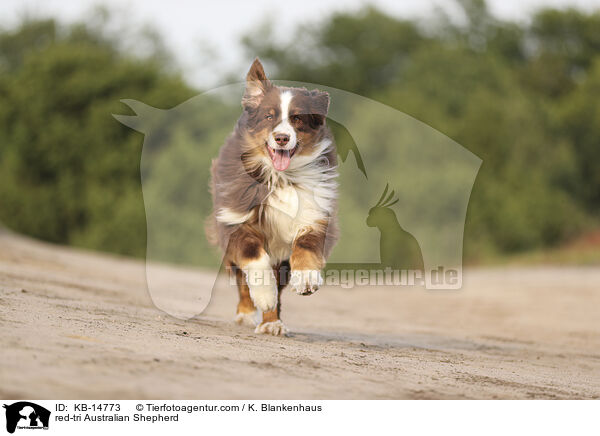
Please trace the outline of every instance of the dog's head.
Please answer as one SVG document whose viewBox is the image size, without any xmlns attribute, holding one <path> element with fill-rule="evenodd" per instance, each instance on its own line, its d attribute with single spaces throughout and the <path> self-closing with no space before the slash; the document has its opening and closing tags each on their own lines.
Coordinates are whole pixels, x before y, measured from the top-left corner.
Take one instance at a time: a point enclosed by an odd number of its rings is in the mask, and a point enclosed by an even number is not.
<svg viewBox="0 0 600 436">
<path fill-rule="evenodd" d="M 329 104 L 328 93 L 315 90 L 309 91 L 303 88 L 292 88 L 276 86 L 269 81 L 259 60 L 255 59 L 247 75 L 245 92 L 241 102 L 245 112 L 239 123 L 249 148 L 246 152 L 251 153 L 255 159 L 266 165 L 271 165 L 276 171 L 285 171 L 300 155 L 309 158 L 315 154 L 315 148 L 323 136 L 325 129 L 325 121 Z"/>
</svg>

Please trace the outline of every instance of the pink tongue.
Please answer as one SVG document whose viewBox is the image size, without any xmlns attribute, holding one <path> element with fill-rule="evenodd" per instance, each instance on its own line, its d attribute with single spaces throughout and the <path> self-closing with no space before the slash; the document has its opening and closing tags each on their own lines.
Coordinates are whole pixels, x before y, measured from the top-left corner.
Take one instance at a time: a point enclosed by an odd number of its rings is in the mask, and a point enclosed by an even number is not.
<svg viewBox="0 0 600 436">
<path fill-rule="evenodd" d="M 275 150 L 272 157 L 272 161 L 275 168 L 279 171 L 283 171 L 287 169 L 290 163 L 290 150 Z"/>
</svg>

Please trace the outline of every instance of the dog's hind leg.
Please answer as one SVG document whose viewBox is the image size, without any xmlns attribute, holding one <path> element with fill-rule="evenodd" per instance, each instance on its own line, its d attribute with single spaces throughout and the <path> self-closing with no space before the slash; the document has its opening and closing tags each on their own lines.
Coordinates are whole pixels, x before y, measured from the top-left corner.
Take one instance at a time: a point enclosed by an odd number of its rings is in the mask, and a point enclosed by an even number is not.
<svg viewBox="0 0 600 436">
<path fill-rule="evenodd" d="M 262 313 L 262 321 L 256 328 L 255 332 L 269 334 L 277 336 L 280 335 L 287 335 L 289 332 L 288 328 L 284 325 L 280 319 L 281 309 L 281 293 L 284 287 L 288 284 L 290 275 L 290 269 L 289 262 L 285 261 L 273 268 L 277 282 L 278 295 L 277 296 L 277 306 L 274 310 Z"/>
</svg>

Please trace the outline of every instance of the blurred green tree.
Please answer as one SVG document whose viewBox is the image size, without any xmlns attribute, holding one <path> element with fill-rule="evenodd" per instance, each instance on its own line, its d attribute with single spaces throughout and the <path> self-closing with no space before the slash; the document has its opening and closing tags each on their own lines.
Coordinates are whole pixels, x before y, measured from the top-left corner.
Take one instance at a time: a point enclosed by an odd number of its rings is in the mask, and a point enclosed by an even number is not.
<svg viewBox="0 0 600 436">
<path fill-rule="evenodd" d="M 99 32 L 83 25 L 60 26 L 53 20 L 24 22 L 16 30 L 0 33 L 0 221 L 18 231 L 50 241 L 139 256 L 145 254 L 145 225 L 139 168 L 142 139 L 141 135 L 121 125 L 110 114 L 122 111 L 121 98 L 134 98 L 159 107 L 171 107 L 192 96 L 193 92 L 178 75 L 169 72 L 151 56 L 137 57 L 120 51 L 114 42 Z"/>
</svg>

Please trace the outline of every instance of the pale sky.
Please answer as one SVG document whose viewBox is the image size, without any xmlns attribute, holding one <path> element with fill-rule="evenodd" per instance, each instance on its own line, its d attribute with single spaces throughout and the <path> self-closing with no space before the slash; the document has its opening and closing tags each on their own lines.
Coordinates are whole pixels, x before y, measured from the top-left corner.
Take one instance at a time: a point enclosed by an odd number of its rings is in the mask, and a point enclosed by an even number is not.
<svg viewBox="0 0 600 436">
<path fill-rule="evenodd" d="M 266 20 L 277 20 L 277 39 L 286 40 L 297 24 L 323 20 L 332 12 L 338 10 L 356 10 L 367 4 L 372 4 L 387 12 L 400 17 L 412 17 L 427 18 L 435 8 L 442 8 L 452 15 L 456 15 L 456 3 L 451 0 L 351 0 L 343 1 L 317 0 L 303 0 L 299 2 L 289 2 L 273 0 L 261 0 L 239 1 L 225 0 L 205 2 L 190 0 L 31 0 L 2 0 L 0 26 L 10 26 L 25 14 L 44 17 L 51 16 L 67 22 L 83 18 L 97 5 L 103 5 L 116 12 L 117 18 L 121 23 L 136 28 L 149 24 L 159 30 L 169 48 L 175 55 L 186 77 L 197 86 L 205 88 L 219 83 L 219 78 L 214 75 L 222 67 L 228 71 L 239 66 L 242 76 L 247 62 L 238 43 L 241 37 Z M 600 8 L 600 0 L 487 0 L 494 16 L 522 21 L 527 19 L 531 12 L 543 6 L 564 7 L 573 6 L 586 10 Z M 218 56 L 219 64 L 201 65 L 199 52 L 206 45 L 212 47 Z"/>
</svg>

